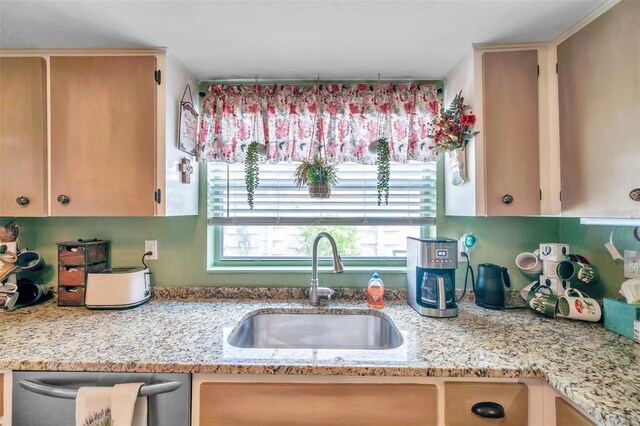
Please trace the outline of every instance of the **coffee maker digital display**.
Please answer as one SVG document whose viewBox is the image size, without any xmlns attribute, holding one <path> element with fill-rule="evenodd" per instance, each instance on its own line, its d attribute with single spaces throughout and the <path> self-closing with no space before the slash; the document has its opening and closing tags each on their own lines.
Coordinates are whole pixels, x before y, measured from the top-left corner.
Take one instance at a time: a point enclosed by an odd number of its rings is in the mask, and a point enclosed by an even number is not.
<svg viewBox="0 0 640 426">
<path fill-rule="evenodd" d="M 455 299 L 455 271 L 457 267 L 457 240 L 443 238 L 431 239 L 424 239 L 407 237 L 407 270 L 408 302 L 420 315 L 435 317 L 452 317 L 457 316 L 457 305 Z"/>
</svg>

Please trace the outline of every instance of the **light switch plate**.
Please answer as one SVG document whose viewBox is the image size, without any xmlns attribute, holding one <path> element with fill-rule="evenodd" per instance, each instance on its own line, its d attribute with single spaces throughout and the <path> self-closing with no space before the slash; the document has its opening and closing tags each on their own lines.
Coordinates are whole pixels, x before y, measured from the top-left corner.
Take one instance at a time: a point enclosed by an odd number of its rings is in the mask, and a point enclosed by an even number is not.
<svg viewBox="0 0 640 426">
<path fill-rule="evenodd" d="M 640 278 L 640 259 L 637 251 L 625 250 L 624 253 L 624 278 Z"/>
</svg>

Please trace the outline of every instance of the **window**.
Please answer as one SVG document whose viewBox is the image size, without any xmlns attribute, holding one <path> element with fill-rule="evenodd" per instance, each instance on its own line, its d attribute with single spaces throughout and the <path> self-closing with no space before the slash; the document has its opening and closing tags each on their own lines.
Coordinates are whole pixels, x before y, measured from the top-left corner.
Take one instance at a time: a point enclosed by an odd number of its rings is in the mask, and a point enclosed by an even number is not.
<svg viewBox="0 0 640 426">
<path fill-rule="evenodd" d="M 373 262 L 395 260 L 401 265 L 406 256 L 406 237 L 430 233 L 435 222 L 436 196 L 436 162 L 391 163 L 390 196 L 388 205 L 377 206 L 377 166 L 346 163 L 338 165 L 338 182 L 328 199 L 311 199 L 306 188 L 297 188 L 293 182 L 293 172 L 299 163 L 260 164 L 260 184 L 255 193 L 254 208 L 250 209 L 247 203 L 243 164 L 208 163 L 208 225 L 217 227 L 210 242 L 216 249 L 213 264 L 222 265 L 230 261 L 286 261 L 290 264 L 310 258 L 312 240 L 319 231 L 328 231 L 337 241 L 343 258 L 369 265 Z M 319 250 L 321 256 L 329 255 L 329 245 L 321 243 Z"/>
<path fill-rule="evenodd" d="M 317 81 L 294 84 L 221 84 L 213 82 L 205 88 L 202 100 L 198 155 L 199 161 L 208 163 L 208 219 L 210 227 L 210 250 L 215 265 L 243 266 L 308 263 L 313 238 L 319 231 L 328 230 L 338 241 L 345 260 L 356 259 L 370 266 L 377 262 L 399 265 L 405 264 L 406 236 L 429 236 L 435 222 L 435 181 L 436 167 L 433 140 L 435 129 L 433 122 L 439 111 L 438 82 L 322 82 Z M 330 199 L 311 199 L 306 188 L 295 187 L 293 177 L 298 161 L 323 159 L 337 168 L 338 184 L 333 186 Z M 383 139 L 388 145 L 391 165 L 389 205 L 378 206 L 376 155 Z M 254 147 L 261 150 L 259 185 L 254 195 L 254 209 L 249 208 L 245 183 L 244 163 Z M 323 239 L 319 248 L 322 255 L 329 247 Z"/>
</svg>

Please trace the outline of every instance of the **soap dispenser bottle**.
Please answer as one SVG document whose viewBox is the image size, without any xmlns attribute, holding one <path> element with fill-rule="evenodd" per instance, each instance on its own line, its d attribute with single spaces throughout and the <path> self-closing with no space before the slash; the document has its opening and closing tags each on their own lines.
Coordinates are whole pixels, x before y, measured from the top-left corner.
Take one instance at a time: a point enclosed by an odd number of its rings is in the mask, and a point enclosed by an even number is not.
<svg viewBox="0 0 640 426">
<path fill-rule="evenodd" d="M 371 278 L 368 283 L 368 306 L 371 308 L 384 308 L 384 302 L 383 298 L 384 292 L 384 284 L 377 272 L 375 272 Z"/>
</svg>

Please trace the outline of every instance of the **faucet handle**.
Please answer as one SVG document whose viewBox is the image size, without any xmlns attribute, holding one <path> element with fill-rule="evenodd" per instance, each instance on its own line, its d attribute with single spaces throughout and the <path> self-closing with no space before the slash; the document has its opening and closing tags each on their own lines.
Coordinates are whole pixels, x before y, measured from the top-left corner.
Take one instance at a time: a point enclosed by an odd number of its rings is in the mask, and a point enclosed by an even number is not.
<svg viewBox="0 0 640 426">
<path fill-rule="evenodd" d="M 334 295 L 335 291 L 330 288 L 324 287 L 319 287 L 317 288 L 318 296 L 321 298 L 326 298 L 327 300 L 331 300 L 331 297 Z"/>
</svg>

